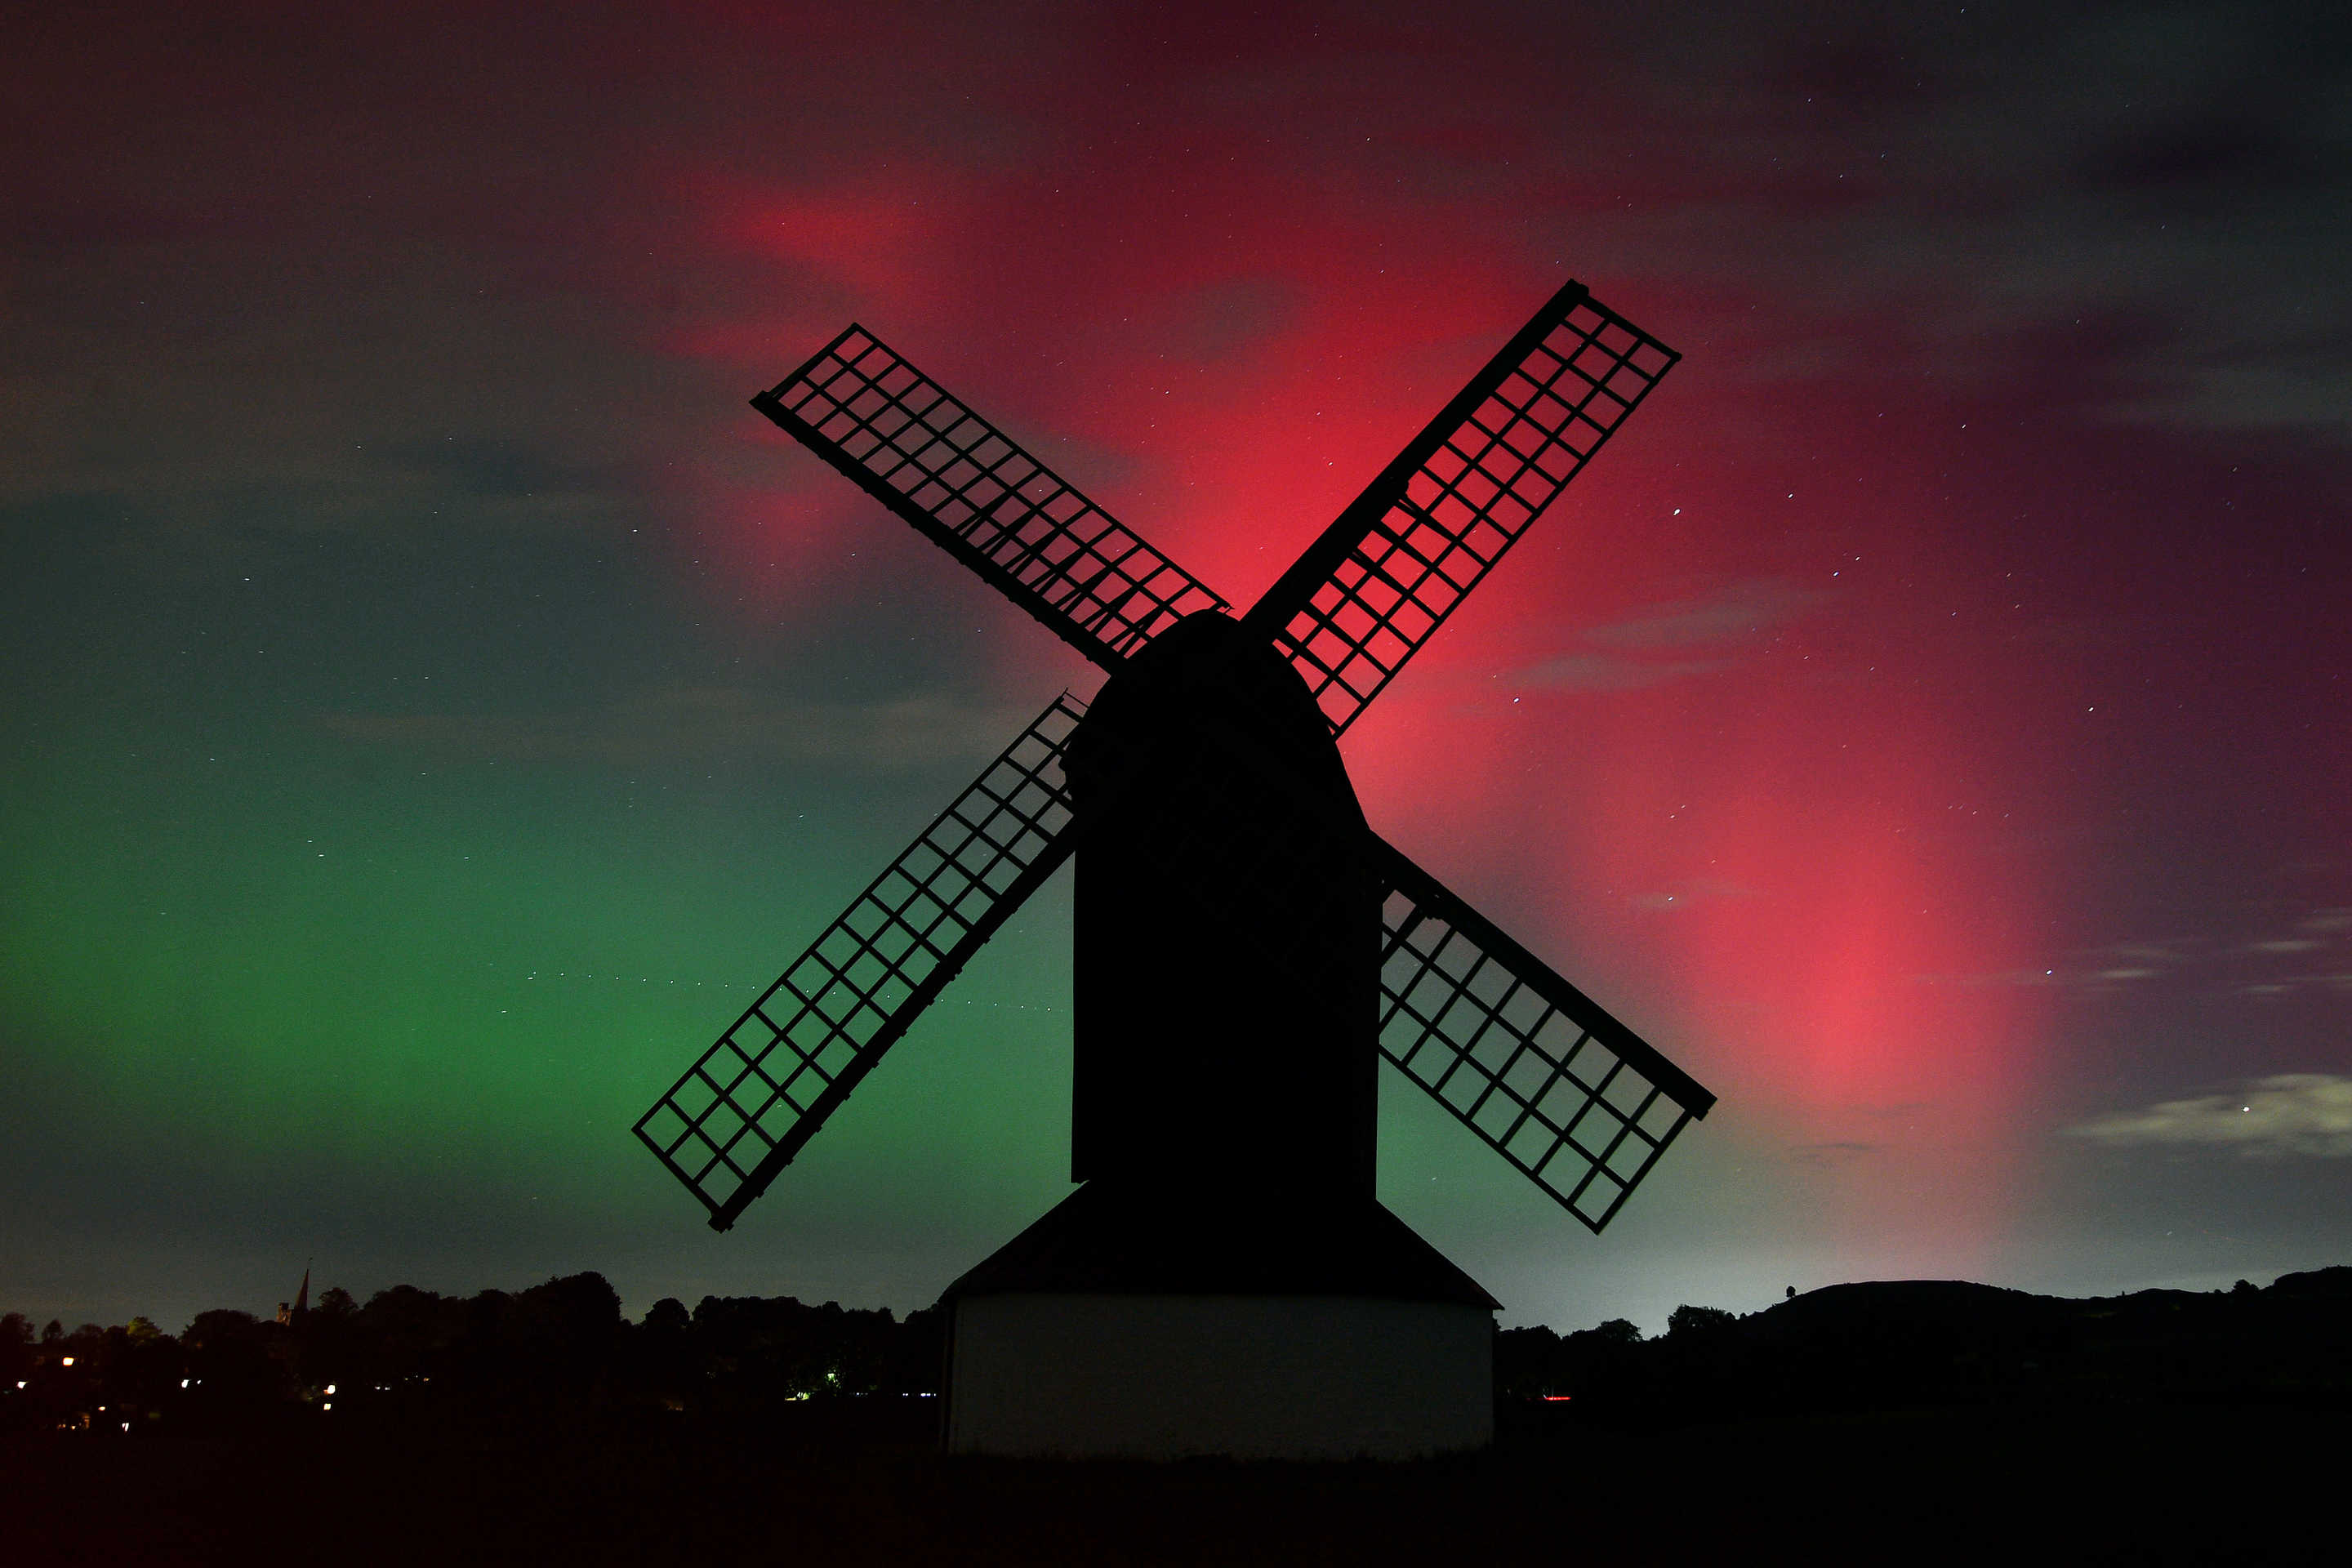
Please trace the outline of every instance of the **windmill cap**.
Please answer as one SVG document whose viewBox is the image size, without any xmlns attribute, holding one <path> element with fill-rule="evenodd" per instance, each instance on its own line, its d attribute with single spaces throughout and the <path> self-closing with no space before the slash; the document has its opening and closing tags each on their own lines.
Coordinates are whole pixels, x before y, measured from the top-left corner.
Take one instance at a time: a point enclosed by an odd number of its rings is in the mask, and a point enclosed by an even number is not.
<svg viewBox="0 0 2352 1568">
<path fill-rule="evenodd" d="M 1075 791 L 1086 792 L 1112 757 L 1130 758 L 1157 746 L 1192 747 L 1208 735 L 1245 738 L 1248 749 L 1313 787 L 1342 793 L 1353 810 L 1353 796 L 1326 719 L 1293 663 L 1255 632 L 1219 611 L 1206 610 L 1184 616 L 1127 663 L 1098 692 L 1066 750 L 1065 766 Z"/>
</svg>

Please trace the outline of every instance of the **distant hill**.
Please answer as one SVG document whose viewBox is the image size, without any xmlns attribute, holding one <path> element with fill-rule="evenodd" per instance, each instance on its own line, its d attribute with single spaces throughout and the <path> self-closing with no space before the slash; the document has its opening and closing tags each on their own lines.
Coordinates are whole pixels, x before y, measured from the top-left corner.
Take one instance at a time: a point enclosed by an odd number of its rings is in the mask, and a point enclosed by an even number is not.
<svg viewBox="0 0 2352 1568">
<path fill-rule="evenodd" d="M 1627 1323 L 1558 1336 L 1544 1329 L 1506 1331 L 1498 1346 L 1498 1386 L 1507 1400 L 1580 1403 L 1589 1413 L 1627 1419 L 1669 1420 L 1733 1415 L 2024 1400 L 2228 1399 L 2352 1406 L 2352 1266 L 2284 1276 L 2271 1286 L 2204 1293 L 2155 1289 L 2110 1298 L 2068 1299 L 1952 1280 L 1862 1282 L 1826 1287 L 1746 1316 L 1684 1307 L 1666 1335 L 1645 1340 Z"/>
</svg>

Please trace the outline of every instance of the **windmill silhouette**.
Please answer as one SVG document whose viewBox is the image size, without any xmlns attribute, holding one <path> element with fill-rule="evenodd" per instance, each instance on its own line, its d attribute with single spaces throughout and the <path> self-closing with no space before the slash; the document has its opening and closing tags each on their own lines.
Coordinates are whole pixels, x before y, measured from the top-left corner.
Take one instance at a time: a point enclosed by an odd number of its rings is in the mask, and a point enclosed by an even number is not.
<svg viewBox="0 0 2352 1568">
<path fill-rule="evenodd" d="M 1079 847 L 1075 890 L 1072 1167 L 1079 1190 L 950 1288 L 949 1446 L 994 1452 L 1400 1455 L 1477 1446 L 1490 1436 L 1491 1296 L 1377 1203 L 1373 1191 L 1378 1058 L 1385 1058 L 1596 1233 L 1712 1095 L 1366 826 L 1335 742 L 1680 358 L 1570 281 L 1525 325 L 1243 616 L 856 323 L 752 405 L 1110 674 L 1092 703 L 1058 696 L 646 1113 L 635 1131 L 725 1229 L 780 1173 L 981 946 Z"/>
</svg>

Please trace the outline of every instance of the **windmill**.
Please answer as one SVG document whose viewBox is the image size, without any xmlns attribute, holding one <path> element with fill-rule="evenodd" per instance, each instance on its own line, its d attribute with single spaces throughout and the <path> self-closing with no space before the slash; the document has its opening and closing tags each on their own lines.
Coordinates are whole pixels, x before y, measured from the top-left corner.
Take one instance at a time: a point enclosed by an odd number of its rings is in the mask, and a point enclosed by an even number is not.
<svg viewBox="0 0 2352 1568">
<path fill-rule="evenodd" d="M 1075 851 L 1072 1177 L 1077 1191 L 950 1287 L 948 1444 L 958 1450 L 1070 1454 L 1403 1455 L 1479 1446 L 1490 1436 L 1491 1297 L 1373 1198 L 1378 1059 L 1384 1058 L 1596 1233 L 1713 1095 L 1366 826 L 1335 742 L 1680 357 L 1570 282 L 1525 325 L 1246 612 L 1242 614 L 855 323 L 752 405 L 1108 673 L 1093 702 L 1057 696 L 648 1110 L 635 1131 L 724 1229 L 768 1186 L 987 940 Z"/>
</svg>

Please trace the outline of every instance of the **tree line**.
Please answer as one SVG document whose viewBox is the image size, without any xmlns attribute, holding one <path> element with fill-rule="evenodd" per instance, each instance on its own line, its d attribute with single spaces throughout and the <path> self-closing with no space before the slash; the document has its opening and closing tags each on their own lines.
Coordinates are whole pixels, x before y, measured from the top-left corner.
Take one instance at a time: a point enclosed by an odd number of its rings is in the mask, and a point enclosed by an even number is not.
<svg viewBox="0 0 2352 1568">
<path fill-rule="evenodd" d="M 21 1313 L 0 1315 L 0 1429 L 131 1429 L 157 1422 L 294 1412 L 553 1417 L 587 1408 L 754 1416 L 789 1405 L 936 1398 L 944 1367 L 944 1315 L 938 1306 L 905 1315 L 776 1298 L 662 1299 L 633 1322 L 602 1275 L 583 1272 L 520 1290 L 450 1297 L 401 1284 L 361 1302 L 331 1287 L 314 1307 L 271 1321 L 230 1309 L 201 1312 L 176 1336 L 141 1316 L 121 1326 L 34 1327 Z M 1562 1335 L 1544 1327 L 1506 1329 L 1496 1336 L 1496 1391 L 1504 1414 L 1653 1425 L 1810 1410 L 1889 1408 L 2007 1400 L 2256 1399 L 2352 1409 L 2352 1266 L 2284 1276 L 2270 1287 L 2072 1300 L 1948 1280 L 1829 1286 L 1748 1315 L 1685 1304 L 1654 1338 L 1622 1319 Z"/>
<path fill-rule="evenodd" d="M 446 1296 L 404 1284 L 374 1293 L 363 1305 L 341 1288 L 324 1289 L 315 1305 L 273 1321 L 226 1308 L 201 1312 L 176 1336 L 141 1316 L 117 1327 L 47 1325 L 37 1332 L 22 1313 L 0 1315 L 0 1427 L 123 1430 L 163 1420 L 237 1417 L 297 1408 L 349 1416 L 383 1411 L 507 1414 L 586 1405 L 676 1411 L 746 1409 L 809 1400 L 910 1399 L 936 1395 L 944 1343 L 937 1308 L 905 1315 L 781 1298 L 705 1298 L 693 1310 L 667 1297 L 632 1322 L 605 1279 L 593 1271 L 549 1280 L 528 1289 Z"/>
</svg>

